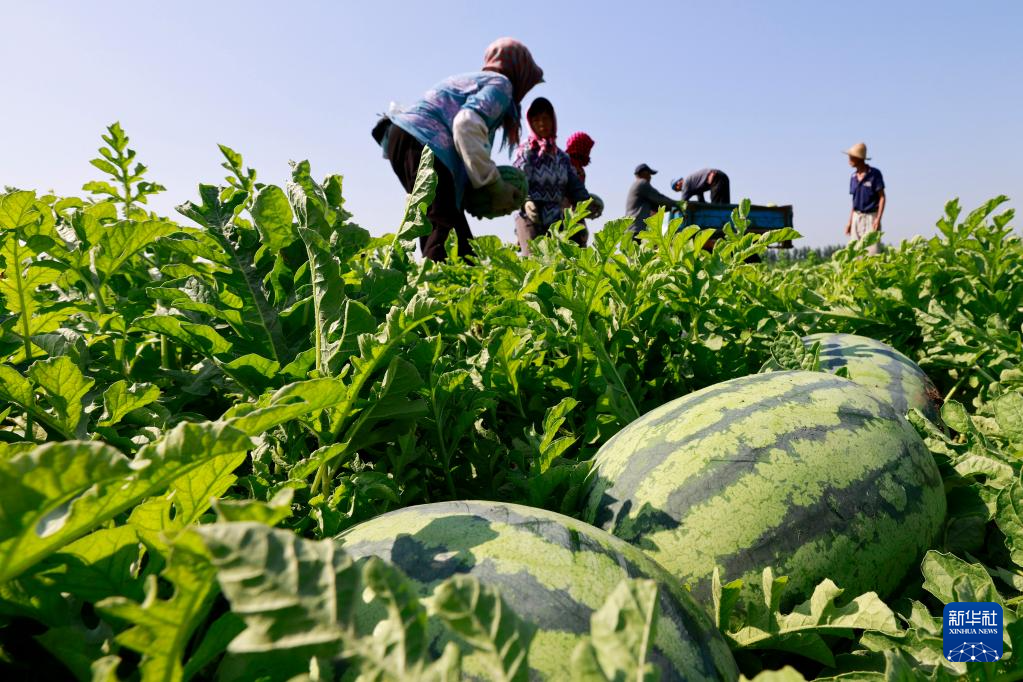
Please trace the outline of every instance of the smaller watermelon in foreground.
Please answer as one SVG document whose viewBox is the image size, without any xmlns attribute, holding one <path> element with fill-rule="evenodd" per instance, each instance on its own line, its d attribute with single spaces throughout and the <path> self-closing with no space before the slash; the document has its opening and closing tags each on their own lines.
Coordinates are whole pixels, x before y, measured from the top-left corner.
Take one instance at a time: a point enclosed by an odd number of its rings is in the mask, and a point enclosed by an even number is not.
<svg viewBox="0 0 1023 682">
<path fill-rule="evenodd" d="M 417 586 L 421 597 L 429 595 L 440 582 L 457 574 L 467 574 L 499 590 L 504 601 L 521 618 L 536 627 L 528 653 L 530 680 L 562 680 L 571 678 L 571 657 L 576 646 L 589 631 L 591 614 L 601 606 L 623 578 L 651 578 L 659 584 L 659 620 L 649 661 L 660 671 L 660 680 L 735 680 L 738 670 L 727 645 L 708 617 L 676 581 L 639 550 L 621 540 L 577 520 L 548 511 L 507 503 L 467 501 L 420 505 L 388 513 L 347 530 L 338 537 L 344 551 L 354 558 L 378 556 L 398 566 Z M 472 678 L 486 675 L 472 654 L 463 660 L 463 671 Z M 442 650 L 444 642 L 435 638 L 432 646 Z"/>
<path fill-rule="evenodd" d="M 465 210 L 476 218 L 489 219 L 500 217 L 509 213 L 496 212 L 493 208 L 493 190 L 497 182 L 478 188 L 474 188 L 470 185 L 466 189 L 463 202 Z M 525 173 L 516 167 L 506 166 L 498 166 L 498 170 L 501 180 L 514 186 L 519 189 L 524 202 L 528 194 L 528 183 Z"/>
<path fill-rule="evenodd" d="M 900 415 L 904 415 L 914 408 L 918 409 L 931 421 L 938 423 L 941 396 L 931 380 L 917 364 L 894 348 L 877 340 L 858 335 L 834 333 L 818 333 L 802 338 L 804 344 L 808 349 L 816 342 L 820 343 L 819 365 L 822 371 L 834 372 L 843 367 L 847 368 L 850 380 L 867 388 L 880 398 L 890 402 Z"/>
</svg>

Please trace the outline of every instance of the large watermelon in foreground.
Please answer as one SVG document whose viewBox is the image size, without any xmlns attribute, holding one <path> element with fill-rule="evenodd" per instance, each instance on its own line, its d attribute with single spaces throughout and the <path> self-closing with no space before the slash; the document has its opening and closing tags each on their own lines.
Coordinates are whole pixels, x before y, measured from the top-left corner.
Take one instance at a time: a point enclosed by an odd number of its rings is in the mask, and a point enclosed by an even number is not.
<svg viewBox="0 0 1023 682">
<path fill-rule="evenodd" d="M 660 617 L 652 659 L 663 680 L 736 679 L 737 668 L 725 641 L 685 590 L 642 552 L 600 530 L 560 514 L 513 504 L 472 501 L 435 503 L 402 509 L 365 522 L 338 536 L 344 550 L 354 557 L 377 555 L 400 567 L 419 587 L 421 597 L 429 594 L 438 583 L 455 574 L 468 573 L 486 584 L 496 586 L 515 614 L 538 627 L 529 649 L 530 679 L 562 680 L 571 678 L 570 660 L 574 647 L 589 630 L 590 618 L 624 577 L 653 578 L 660 586 Z M 470 655 L 463 663 L 466 674 L 481 675 Z"/>
<path fill-rule="evenodd" d="M 748 590 L 755 590 L 765 566 L 789 578 L 786 606 L 808 597 L 817 583 L 828 577 L 852 594 L 875 591 L 883 596 L 895 588 L 940 531 L 946 507 L 942 481 L 933 458 L 913 428 L 893 407 L 847 379 L 817 372 L 759 373 L 703 389 L 651 411 L 619 432 L 596 453 L 585 518 L 640 547 L 705 600 L 709 595 L 713 567 L 720 566 L 724 580 L 742 578 Z"/>
<path fill-rule="evenodd" d="M 832 372 L 844 366 L 848 369 L 850 380 L 866 387 L 882 398 L 892 403 L 898 413 L 904 415 L 913 408 L 917 408 L 932 421 L 937 422 L 939 417 L 940 395 L 933 383 L 918 365 L 894 348 L 879 341 L 859 335 L 834 333 L 821 333 L 803 337 L 804 346 L 810 347 L 816 342 L 820 343 L 819 365 L 822 370 Z"/>
</svg>

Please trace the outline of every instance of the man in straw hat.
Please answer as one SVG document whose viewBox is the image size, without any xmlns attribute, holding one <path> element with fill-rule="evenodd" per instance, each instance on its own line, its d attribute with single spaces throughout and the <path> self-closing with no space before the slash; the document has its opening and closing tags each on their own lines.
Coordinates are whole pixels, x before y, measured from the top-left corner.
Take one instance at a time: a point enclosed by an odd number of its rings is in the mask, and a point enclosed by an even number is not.
<svg viewBox="0 0 1023 682">
<path fill-rule="evenodd" d="M 865 238 L 871 231 L 880 231 L 882 218 L 886 201 L 884 180 L 879 170 L 867 164 L 867 149 L 865 143 L 859 142 L 846 150 L 850 165 L 855 169 L 850 181 L 850 193 L 852 197 L 852 210 L 844 232 L 852 240 Z M 868 253 L 876 255 L 879 251 L 879 242 L 867 248 Z"/>
</svg>

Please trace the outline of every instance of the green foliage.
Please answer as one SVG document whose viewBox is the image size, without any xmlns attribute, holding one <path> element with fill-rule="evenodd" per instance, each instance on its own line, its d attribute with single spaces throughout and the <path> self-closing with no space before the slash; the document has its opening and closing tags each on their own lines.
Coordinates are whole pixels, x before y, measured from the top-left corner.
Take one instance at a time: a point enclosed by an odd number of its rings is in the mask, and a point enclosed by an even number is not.
<svg viewBox="0 0 1023 682">
<path fill-rule="evenodd" d="M 136 151 L 127 147 L 129 139 L 117 121 L 107 128 L 108 134 L 101 136 L 106 145 L 99 148 L 100 157 L 89 161 L 92 165 L 108 176 L 114 182 L 96 181 L 86 183 L 82 188 L 95 195 L 108 196 L 114 201 L 122 205 L 125 219 L 135 217 L 137 210 L 134 204 L 147 202 L 147 197 L 165 190 L 162 185 L 143 180 L 147 167 L 137 161 L 133 169 L 131 165 L 136 155 Z"/>
<path fill-rule="evenodd" d="M 943 396 L 942 425 L 909 415 L 942 468 L 949 509 L 943 533 L 910 581 L 888 604 L 825 581 L 808 601 L 783 614 L 778 607 L 784 578 L 765 575 L 764 603 L 743 603 L 736 584 L 717 584 L 711 610 L 746 675 L 760 679 L 955 679 L 1012 679 L 1023 644 L 1023 366 L 1023 245 L 999 196 L 967 215 L 950 201 L 932 239 L 913 239 L 869 257 L 858 244 L 815 259 L 766 258 L 771 246 L 798 236 L 792 229 L 754 235 L 740 204 L 723 236 L 653 216 L 635 240 L 625 219 L 594 225 L 590 249 L 569 239 L 589 215 L 586 204 L 573 209 L 525 258 L 493 236 L 474 240 L 475 261 L 417 261 L 414 240 L 432 229 L 425 215 L 437 189 L 433 155 L 425 152 L 400 225 L 392 233 L 374 237 L 346 211 L 340 175 L 315 180 L 308 162 L 295 163 L 285 186 L 261 183 L 237 151 L 221 145 L 227 178 L 178 208 L 188 225 L 145 211 L 148 197 L 161 190 L 115 123 L 92 165 L 105 177 L 85 185 L 88 199 L 10 190 L 0 196 L 0 665 L 25 678 L 44 661 L 58 678 L 131 679 L 457 679 L 465 656 L 484 662 L 492 679 L 522 679 L 533 625 L 516 617 L 490 586 L 455 576 L 421 599 L 396 569 L 377 561 L 351 563 L 327 538 L 364 519 L 411 504 L 454 499 L 504 499 L 576 515 L 592 453 L 637 416 L 691 391 L 763 369 L 818 369 L 818 349 L 804 347 L 799 338 L 815 332 L 857 333 L 891 344 L 926 369 Z M 593 614 L 590 636 L 572 658 L 577 678 L 591 680 L 651 679 L 649 651 L 658 624 L 652 586 L 626 582 Z M 946 662 L 941 652 L 940 606 L 953 598 L 987 598 L 1005 605 L 1009 659 L 978 668 Z"/>
<path fill-rule="evenodd" d="M 825 637 L 852 637 L 855 629 L 894 633 L 898 631 L 894 613 L 872 592 L 857 597 L 841 605 L 836 603 L 844 591 L 829 580 L 820 583 L 809 600 L 794 607 L 789 614 L 781 614 L 779 607 L 787 579 L 774 577 L 770 568 L 764 570 L 762 587 L 763 603 L 739 604 L 740 580 L 724 586 L 716 585 L 717 622 L 726 631 L 736 647 L 740 649 L 771 650 L 785 651 L 812 659 L 826 665 L 835 665 L 834 657 Z M 738 605 L 741 616 L 732 612 Z"/>
<path fill-rule="evenodd" d="M 457 575 L 437 586 L 431 604 L 431 612 L 438 617 L 473 649 L 480 652 L 487 665 L 488 678 L 502 682 L 514 682 L 527 679 L 527 669 L 526 656 L 531 635 L 530 628 L 512 613 L 494 588 L 481 584 L 471 577 Z"/>
<path fill-rule="evenodd" d="M 609 682 L 619 680 L 633 680 L 637 682 L 655 681 L 659 678 L 656 669 L 646 661 L 655 638 L 658 603 L 658 585 L 652 580 L 622 581 L 609 597 L 605 604 L 591 616 L 591 633 L 588 641 L 581 642 L 573 653 L 573 679 L 582 682 Z"/>
</svg>

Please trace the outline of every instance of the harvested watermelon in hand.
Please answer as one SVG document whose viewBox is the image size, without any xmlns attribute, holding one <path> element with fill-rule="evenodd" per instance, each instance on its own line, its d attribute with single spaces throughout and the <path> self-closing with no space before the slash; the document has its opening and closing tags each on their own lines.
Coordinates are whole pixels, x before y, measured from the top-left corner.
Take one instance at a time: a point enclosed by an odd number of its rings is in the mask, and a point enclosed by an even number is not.
<svg viewBox="0 0 1023 682">
<path fill-rule="evenodd" d="M 525 200 L 528 193 L 528 183 L 524 172 L 512 166 L 498 166 L 500 180 L 479 188 L 468 187 L 464 199 L 464 207 L 467 212 L 477 218 L 486 219 L 500 217 L 511 213 L 518 209 Z M 501 205 L 500 194 L 503 190 L 502 183 L 506 183 L 517 190 L 521 200 L 518 206 Z"/>
</svg>

